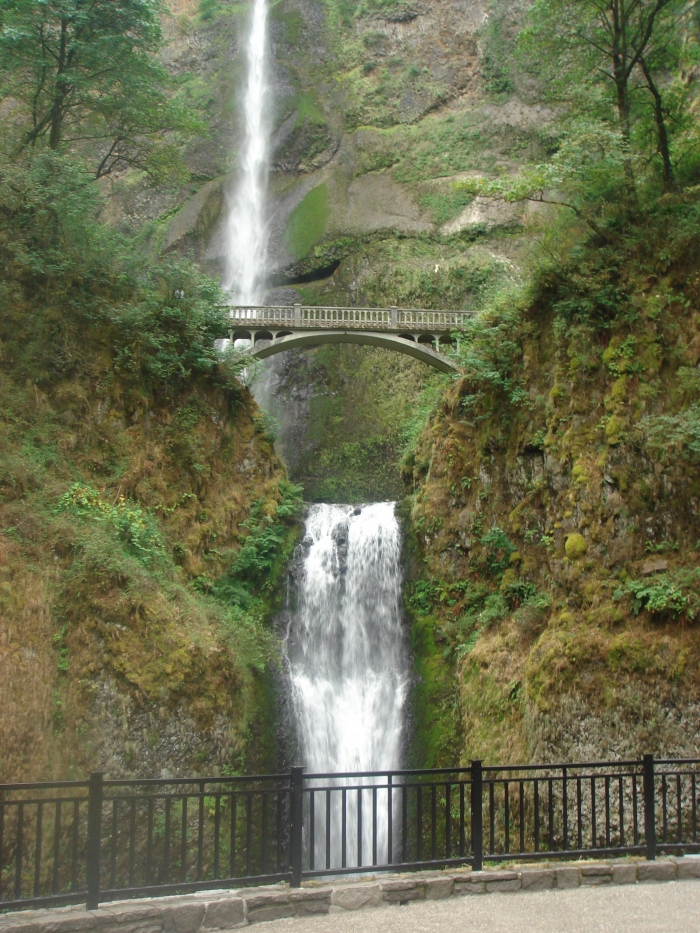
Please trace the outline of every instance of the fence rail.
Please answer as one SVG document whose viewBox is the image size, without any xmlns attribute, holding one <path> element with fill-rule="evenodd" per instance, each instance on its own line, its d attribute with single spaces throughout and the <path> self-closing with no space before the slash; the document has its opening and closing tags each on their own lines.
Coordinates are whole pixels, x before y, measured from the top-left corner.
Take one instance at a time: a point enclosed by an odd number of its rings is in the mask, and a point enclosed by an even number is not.
<svg viewBox="0 0 700 933">
<path fill-rule="evenodd" d="M 234 306 L 230 308 L 231 325 L 250 328 L 337 329 L 362 329 L 366 330 L 447 332 L 464 327 L 474 316 L 474 312 L 458 311 L 380 308 L 309 307 L 298 305 L 288 306 Z"/>
<path fill-rule="evenodd" d="M 307 775 L 301 767 L 280 775 L 138 780 L 106 780 L 97 772 L 87 781 L 0 785 L 0 910 L 86 902 L 89 909 L 113 899 L 285 881 L 298 887 L 303 878 L 468 864 L 479 870 L 486 861 L 636 854 L 653 860 L 657 853 L 698 852 L 698 801 L 700 759 L 656 760 L 649 754 L 639 761 L 490 766 L 474 760 L 468 768 Z"/>
</svg>

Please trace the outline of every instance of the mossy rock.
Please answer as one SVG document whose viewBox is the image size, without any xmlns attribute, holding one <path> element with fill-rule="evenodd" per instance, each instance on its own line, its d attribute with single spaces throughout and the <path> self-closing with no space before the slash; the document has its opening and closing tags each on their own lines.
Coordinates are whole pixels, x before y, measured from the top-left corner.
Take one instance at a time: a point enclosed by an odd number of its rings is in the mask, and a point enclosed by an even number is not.
<svg viewBox="0 0 700 933">
<path fill-rule="evenodd" d="M 587 553 L 588 546 L 585 538 L 580 533 L 575 533 L 568 536 L 565 545 L 565 552 L 568 559 L 574 561 L 579 559 Z"/>
<path fill-rule="evenodd" d="M 614 446 L 620 443 L 625 426 L 625 421 L 620 417 L 614 414 L 609 420 L 606 426 L 606 437 L 608 445 Z"/>
</svg>

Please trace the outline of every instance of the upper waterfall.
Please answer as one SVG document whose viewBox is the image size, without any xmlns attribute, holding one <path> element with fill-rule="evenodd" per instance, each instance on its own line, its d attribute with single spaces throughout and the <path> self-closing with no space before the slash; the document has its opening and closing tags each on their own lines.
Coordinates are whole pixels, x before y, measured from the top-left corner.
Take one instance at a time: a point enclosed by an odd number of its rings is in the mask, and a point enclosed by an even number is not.
<svg viewBox="0 0 700 933">
<path fill-rule="evenodd" d="M 254 0 L 246 51 L 246 84 L 243 97 L 245 132 L 238 182 L 230 202 L 225 234 L 225 267 L 222 286 L 231 293 L 235 304 L 260 304 L 264 297 L 265 261 L 267 242 L 267 232 L 265 220 L 265 202 L 269 164 L 270 118 L 270 98 L 267 27 L 268 17 L 268 0 Z"/>
</svg>

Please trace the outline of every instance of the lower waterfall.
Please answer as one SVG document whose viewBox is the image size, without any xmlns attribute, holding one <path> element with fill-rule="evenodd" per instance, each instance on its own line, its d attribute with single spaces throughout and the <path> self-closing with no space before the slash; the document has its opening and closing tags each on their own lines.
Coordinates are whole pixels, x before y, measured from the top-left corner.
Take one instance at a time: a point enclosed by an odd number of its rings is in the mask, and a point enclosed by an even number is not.
<svg viewBox="0 0 700 933">
<path fill-rule="evenodd" d="M 404 734 L 405 709 L 410 679 L 410 663 L 401 617 L 401 538 L 394 503 L 377 503 L 360 507 L 324 504 L 311 506 L 307 519 L 302 573 L 298 582 L 298 607 L 289 624 L 285 650 L 291 684 L 292 709 L 303 764 L 308 772 L 350 772 L 385 771 L 400 768 Z M 377 863 L 387 862 L 387 790 L 378 790 L 375 795 L 369 789 L 362 805 L 361 838 L 358 842 L 357 792 L 347 794 L 347 865 L 368 863 L 372 845 L 373 807 L 377 822 Z M 320 859 L 326 861 L 325 845 L 327 812 L 321 799 L 315 817 L 315 847 Z M 329 867 L 340 866 L 340 832 L 334 832 Z M 332 794 L 331 822 L 340 821 L 340 794 Z M 369 787 L 377 781 L 368 776 L 358 782 Z M 357 778 L 347 782 L 356 787 Z"/>
</svg>

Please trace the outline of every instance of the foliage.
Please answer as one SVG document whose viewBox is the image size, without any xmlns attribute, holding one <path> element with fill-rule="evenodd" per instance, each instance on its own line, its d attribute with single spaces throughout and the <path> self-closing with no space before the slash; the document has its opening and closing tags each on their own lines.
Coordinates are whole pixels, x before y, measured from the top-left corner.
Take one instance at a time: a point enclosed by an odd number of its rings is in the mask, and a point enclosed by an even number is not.
<svg viewBox="0 0 700 933">
<path fill-rule="evenodd" d="M 457 182 L 457 189 L 473 196 L 478 195 L 512 203 L 527 201 L 551 204 L 568 209 L 588 224 L 594 232 L 600 233 L 606 224 L 619 220 L 620 204 L 624 191 L 624 171 L 625 151 L 620 137 L 614 128 L 582 116 L 571 120 L 568 126 L 561 130 L 556 151 L 550 160 L 521 170 L 515 178 L 507 176 L 491 179 L 476 177 Z"/>
<path fill-rule="evenodd" d="M 696 462 L 700 459 L 700 404 L 696 403 L 680 412 L 644 418 L 639 426 L 649 448 L 656 453 L 662 453 L 665 457 L 672 453 L 685 459 Z"/>
<path fill-rule="evenodd" d="M 121 495 L 115 503 L 107 503 L 94 488 L 77 481 L 64 495 L 59 502 L 58 511 L 71 511 L 82 519 L 92 519 L 111 525 L 128 550 L 146 566 L 154 566 L 166 559 L 164 542 L 154 518 L 137 504 L 129 501 Z"/>
<path fill-rule="evenodd" d="M 615 598 L 620 599 L 627 595 L 633 597 L 632 612 L 637 615 L 644 609 L 653 615 L 683 617 L 693 621 L 700 612 L 700 569 L 696 568 L 657 575 L 648 580 L 629 580 L 615 592 Z"/>
<path fill-rule="evenodd" d="M 526 404 L 527 398 L 522 386 L 521 375 L 519 371 L 520 343 L 518 331 L 520 322 L 516 295 L 504 293 L 490 311 L 468 322 L 461 335 L 458 358 L 469 394 L 462 399 L 462 407 L 470 412 L 475 410 L 486 394 L 495 393 L 504 396 L 514 406 Z"/>
<path fill-rule="evenodd" d="M 98 190 L 76 160 L 50 151 L 37 153 L 24 166 L 0 164 L 0 256 L 7 274 L 0 288 L 0 338 L 13 348 L 15 364 L 26 377 L 46 383 L 78 374 L 93 367 L 98 343 L 100 356 L 108 345 L 113 379 L 123 379 L 132 387 L 141 384 L 150 391 L 166 394 L 177 392 L 192 376 L 201 376 L 233 389 L 243 363 L 234 353 L 223 359 L 213 346 L 214 339 L 227 333 L 228 324 L 224 299 L 218 284 L 188 263 L 179 260 L 149 258 L 98 219 L 103 203 Z"/>
<path fill-rule="evenodd" d="M 486 551 L 486 556 L 487 564 L 491 573 L 496 574 L 503 572 L 509 565 L 511 555 L 516 549 L 503 530 L 496 526 L 483 535 L 480 542 Z"/>
<path fill-rule="evenodd" d="M 674 184 L 669 145 L 669 111 L 665 101 L 668 69 L 678 72 L 694 44 L 693 29 L 688 30 L 687 16 L 689 5 L 686 0 L 581 0 L 572 5 L 565 0 L 536 0 L 530 14 L 530 24 L 521 37 L 521 46 L 542 76 L 550 78 L 550 93 L 592 116 L 614 124 L 622 140 L 626 198 L 635 198 L 632 146 L 639 143 L 634 134 L 635 124 L 644 123 L 649 110 L 656 125 L 657 149 L 662 160 L 664 183 L 667 187 Z"/>
<path fill-rule="evenodd" d="M 263 501 L 259 500 L 252 507 L 248 521 L 243 526 L 248 532 L 235 557 L 229 573 L 220 586 L 230 586 L 232 581 L 239 581 L 246 588 L 253 586 L 269 587 L 271 579 L 280 560 L 280 556 L 287 536 L 285 525 L 294 521 L 300 514 L 303 508 L 302 487 L 283 480 L 279 486 L 281 497 L 273 514 L 264 514 L 262 510 Z"/>
<path fill-rule="evenodd" d="M 0 96 L 14 101 L 5 118 L 5 144 L 9 143 L 16 154 L 45 143 L 51 150 L 85 152 L 97 179 L 129 165 L 151 173 L 157 179 L 184 172 L 178 142 L 171 132 L 190 133 L 202 127 L 170 94 L 172 82 L 157 56 L 163 40 L 159 17 L 165 12 L 159 0 L 97 0 L 89 4 L 79 0 L 4 0 L 0 36 Z"/>
</svg>

